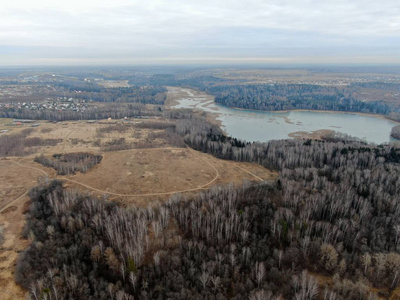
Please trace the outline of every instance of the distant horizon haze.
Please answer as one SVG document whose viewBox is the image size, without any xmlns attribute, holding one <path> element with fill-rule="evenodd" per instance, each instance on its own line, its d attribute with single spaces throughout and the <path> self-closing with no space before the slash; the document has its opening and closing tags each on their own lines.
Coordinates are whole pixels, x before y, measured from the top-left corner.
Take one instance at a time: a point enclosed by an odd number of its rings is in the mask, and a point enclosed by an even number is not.
<svg viewBox="0 0 400 300">
<path fill-rule="evenodd" d="M 392 0 L 377 2 L 359 0 L 349 1 L 340 0 L 334 1 L 298 0 L 272 1 L 250 0 L 245 2 L 223 0 L 217 1 L 205 0 L 200 2 L 183 0 L 160 1 L 152 0 L 147 1 L 121 0 L 112 1 L 98 0 L 77 1 L 41 0 L 33 1 L 15 0 L 3 3 L 0 7 L 0 66 L 123 65 L 213 65 L 217 64 L 322 65 L 400 65 L 400 2 Z"/>
</svg>

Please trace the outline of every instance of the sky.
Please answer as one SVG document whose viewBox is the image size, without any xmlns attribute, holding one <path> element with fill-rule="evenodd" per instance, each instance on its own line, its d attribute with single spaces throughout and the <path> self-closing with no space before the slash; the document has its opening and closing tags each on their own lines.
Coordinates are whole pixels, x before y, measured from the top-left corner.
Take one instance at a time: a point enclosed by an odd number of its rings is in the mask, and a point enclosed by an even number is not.
<svg viewBox="0 0 400 300">
<path fill-rule="evenodd" d="M 186 64 L 230 64 L 234 63 L 267 64 L 373 64 L 400 65 L 400 2 L 396 0 L 375 1 L 363 0 L 228 0 L 166 0 L 162 1 L 148 0 L 34 0 L 7 0 L 0 4 L 0 66 L 15 65 L 107 65 Z"/>
</svg>

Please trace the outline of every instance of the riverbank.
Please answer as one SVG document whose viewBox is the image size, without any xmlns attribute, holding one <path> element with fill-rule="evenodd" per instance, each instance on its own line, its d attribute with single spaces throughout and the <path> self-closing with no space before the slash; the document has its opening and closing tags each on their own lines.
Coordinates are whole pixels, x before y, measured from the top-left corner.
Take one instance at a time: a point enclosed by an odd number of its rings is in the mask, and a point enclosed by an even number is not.
<svg viewBox="0 0 400 300">
<path fill-rule="evenodd" d="M 400 121 L 396 121 L 385 116 L 386 115 L 368 113 L 356 112 L 343 111 L 323 110 L 319 110 L 301 109 L 293 109 L 293 110 L 273 111 L 269 111 L 267 112 L 276 113 L 287 113 L 292 111 L 305 112 L 310 112 L 327 113 L 338 114 L 336 113 L 343 114 L 354 114 L 363 116 L 379 118 L 387 120 L 392 122 L 396 124 L 400 124 Z"/>
<path fill-rule="evenodd" d="M 218 110 L 214 109 L 208 107 L 212 104 L 217 106 L 239 110 L 249 111 L 256 112 L 283 113 L 296 112 L 308 112 L 329 113 L 336 114 L 334 113 L 345 114 L 354 114 L 364 116 L 384 119 L 392 122 L 396 124 L 400 124 L 400 121 L 396 121 L 387 117 L 387 116 L 381 114 L 377 114 L 358 112 L 346 111 L 324 110 L 302 109 L 278 110 L 280 111 L 266 110 L 248 109 L 239 107 L 229 106 L 223 105 L 214 101 L 215 96 L 202 92 L 194 90 L 188 88 L 174 87 L 167 86 L 168 95 L 175 94 L 174 96 L 167 99 L 165 106 L 166 109 L 172 109 L 174 106 L 179 105 L 181 99 L 184 98 L 188 99 L 189 98 L 195 99 L 205 107 L 215 111 L 212 113 L 218 114 Z M 197 109 L 197 104 L 192 107 Z"/>
<path fill-rule="evenodd" d="M 392 122 L 396 124 L 400 124 L 400 121 L 396 121 L 385 116 L 386 115 L 368 113 L 356 112 L 345 111 L 323 110 L 301 109 L 279 110 L 275 111 L 271 110 L 267 110 L 245 109 L 245 108 L 226 106 L 215 102 L 214 101 L 215 105 L 231 109 L 247 111 L 252 112 L 259 112 L 274 113 L 278 114 L 282 113 L 297 112 L 310 112 L 321 113 L 342 114 L 347 114 L 351 115 L 351 114 L 377 118 L 383 119 Z"/>
<path fill-rule="evenodd" d="M 219 125 L 228 135 L 249 141 L 262 141 L 277 140 L 291 138 L 320 138 L 321 133 L 325 134 L 327 130 L 335 131 L 371 142 L 378 144 L 391 142 L 390 132 L 394 125 L 398 123 L 382 115 L 358 112 L 347 112 L 341 111 L 319 110 L 300 109 L 276 111 L 253 110 L 226 106 L 214 102 L 214 97 L 203 92 L 195 91 L 187 88 L 169 87 L 169 92 L 167 104 L 169 108 L 174 109 L 183 108 L 206 112 L 209 119 L 215 124 Z"/>
<path fill-rule="evenodd" d="M 167 98 L 165 102 L 164 109 L 169 110 L 175 109 L 175 106 L 179 105 L 182 99 L 194 99 L 201 104 L 204 104 L 204 107 L 208 107 L 209 105 L 214 104 L 214 96 L 185 88 L 177 87 L 166 86 L 167 90 L 168 90 L 167 94 Z M 217 118 L 221 115 L 217 110 L 209 109 L 214 111 L 212 112 L 206 112 L 206 117 L 209 122 L 216 125 L 222 130 L 224 134 L 228 135 L 223 129 L 222 122 Z M 205 112 L 200 108 L 196 107 L 196 105 L 190 105 L 189 108 L 200 113 Z"/>
</svg>

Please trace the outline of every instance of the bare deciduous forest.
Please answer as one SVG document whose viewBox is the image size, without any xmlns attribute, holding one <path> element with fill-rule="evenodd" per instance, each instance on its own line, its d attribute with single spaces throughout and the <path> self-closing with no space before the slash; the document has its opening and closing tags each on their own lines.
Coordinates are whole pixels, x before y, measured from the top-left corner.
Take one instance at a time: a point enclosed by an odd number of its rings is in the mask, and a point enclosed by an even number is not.
<svg viewBox="0 0 400 300">
<path fill-rule="evenodd" d="M 100 163 L 102 159 L 102 155 L 96 155 L 89 153 L 85 153 L 81 152 L 81 153 L 54 154 L 51 158 L 49 157 L 45 157 L 44 155 L 38 156 L 33 160 L 47 167 L 51 167 L 56 170 L 58 175 L 69 175 L 74 174 L 78 171 L 84 173 L 95 166 L 96 164 Z"/>
<path fill-rule="evenodd" d="M 38 1 L 10 0 L 0 4 L 0 300 L 400 300 L 400 4 L 398 0 L 374 1 L 324 1 L 308 0 L 268 1 L 102 0 Z"/>
<path fill-rule="evenodd" d="M 126 117 L 149 116 L 162 116 L 161 107 L 156 107 L 150 108 L 141 103 L 104 103 L 102 106 L 90 108 L 81 112 L 72 111 L 44 110 L 16 109 L 17 108 L 5 109 L 0 110 L 0 118 L 30 119 L 59 121 L 74 120 L 91 120 L 106 119 L 110 117 L 114 119 L 121 119 Z"/>
<path fill-rule="evenodd" d="M 266 110 L 270 111 L 298 109 L 324 110 L 343 111 L 370 113 L 387 115 L 392 114 L 393 117 L 395 112 L 399 113 L 397 109 L 391 107 L 381 100 L 370 102 L 361 101 L 352 95 L 358 91 L 354 86 L 338 88 L 340 87 L 334 87 L 314 85 L 296 84 L 284 84 L 270 85 L 260 84 L 258 85 L 244 85 L 213 87 L 210 91 L 216 96 L 215 101 L 223 105 L 248 109 Z"/>
<path fill-rule="evenodd" d="M 247 183 L 239 187 L 227 186 L 215 187 L 193 198 L 175 195 L 166 203 L 145 208 L 122 208 L 115 203 L 91 198 L 63 188 L 61 182 L 55 181 L 42 184 L 30 192 L 31 204 L 24 233 L 32 242 L 31 246 L 21 254 L 17 265 L 16 280 L 29 290 L 34 299 L 172 299 L 312 299 L 370 299 L 387 298 L 400 284 L 400 209 L 398 205 L 400 182 L 400 149 L 388 145 L 372 146 L 345 136 L 329 137 L 325 140 L 285 140 L 266 143 L 249 143 L 225 136 L 218 127 L 207 122 L 203 117 L 180 111 L 169 115 L 176 121 L 175 132 L 191 147 L 224 159 L 252 162 L 280 171 L 278 180 L 259 184 Z"/>
<path fill-rule="evenodd" d="M 400 140 L 400 125 L 395 126 L 393 127 L 391 132 L 391 136 L 399 140 Z"/>
</svg>

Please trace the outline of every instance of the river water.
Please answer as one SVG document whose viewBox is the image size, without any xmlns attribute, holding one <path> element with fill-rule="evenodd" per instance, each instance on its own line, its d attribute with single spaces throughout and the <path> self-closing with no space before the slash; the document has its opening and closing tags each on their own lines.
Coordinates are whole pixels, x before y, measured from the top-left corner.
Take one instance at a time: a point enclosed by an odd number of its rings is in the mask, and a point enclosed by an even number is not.
<svg viewBox="0 0 400 300">
<path fill-rule="evenodd" d="M 333 130 L 357 137 L 376 144 L 385 143 L 395 140 L 390 135 L 391 128 L 397 124 L 394 122 L 383 118 L 349 113 L 302 111 L 274 112 L 256 111 L 230 108 L 215 104 L 213 98 L 208 95 L 188 89 L 178 88 L 173 88 L 168 92 L 175 93 L 177 104 L 172 106 L 172 108 L 189 108 L 202 110 L 208 112 L 217 114 L 217 118 L 221 123 L 224 130 L 228 135 L 248 141 L 265 141 L 289 138 L 289 134 L 296 132 L 310 132 L 323 129 L 328 130 Z"/>
</svg>

